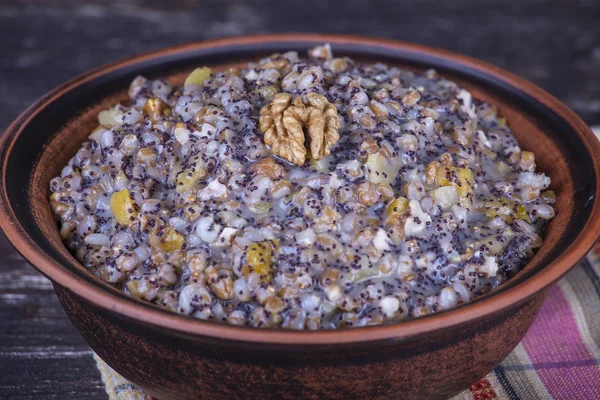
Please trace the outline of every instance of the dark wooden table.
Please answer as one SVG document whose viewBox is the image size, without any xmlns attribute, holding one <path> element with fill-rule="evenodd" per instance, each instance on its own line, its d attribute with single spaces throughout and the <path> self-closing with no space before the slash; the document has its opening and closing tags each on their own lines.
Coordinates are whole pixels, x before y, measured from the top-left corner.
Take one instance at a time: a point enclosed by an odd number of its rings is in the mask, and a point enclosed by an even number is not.
<svg viewBox="0 0 600 400">
<path fill-rule="evenodd" d="M 130 55 L 179 43 L 233 35 L 293 31 L 313 31 L 360 34 L 387 37 L 445 48 L 480 58 L 516 73 L 536 83 L 569 105 L 590 124 L 600 124 L 600 6 L 596 0 L 525 0 L 506 2 L 471 0 L 440 1 L 436 0 L 383 1 L 345 0 L 342 7 L 337 0 L 308 1 L 222 0 L 173 2 L 132 0 L 108 1 L 97 0 L 79 1 L 53 0 L 14 1 L 3 0 L 0 5 L 0 132 L 35 99 L 62 81 L 95 66 Z M 54 295 L 51 284 L 24 261 L 0 233 L 0 399 L 107 399 L 89 349 L 65 316 Z"/>
</svg>

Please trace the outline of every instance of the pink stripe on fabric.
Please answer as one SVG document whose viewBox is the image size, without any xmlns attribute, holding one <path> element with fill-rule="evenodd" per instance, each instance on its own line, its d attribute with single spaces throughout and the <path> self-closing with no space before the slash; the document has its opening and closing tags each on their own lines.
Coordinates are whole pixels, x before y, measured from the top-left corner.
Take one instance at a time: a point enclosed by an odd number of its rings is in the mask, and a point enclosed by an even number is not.
<svg viewBox="0 0 600 400">
<path fill-rule="evenodd" d="M 558 286 L 554 285 L 550 290 L 548 297 L 534 323 L 522 342 L 540 379 L 550 394 L 555 399 L 575 400 L 580 399 L 600 399 L 600 368 L 584 343 L 567 300 Z"/>
</svg>

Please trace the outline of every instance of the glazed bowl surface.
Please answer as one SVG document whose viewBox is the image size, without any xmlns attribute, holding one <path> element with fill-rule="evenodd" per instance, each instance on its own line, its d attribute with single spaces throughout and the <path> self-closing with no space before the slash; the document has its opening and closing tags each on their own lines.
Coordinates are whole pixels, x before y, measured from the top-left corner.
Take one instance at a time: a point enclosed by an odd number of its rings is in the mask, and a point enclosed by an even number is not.
<svg viewBox="0 0 600 400">
<path fill-rule="evenodd" d="M 3 134 L 0 141 L 0 225 L 11 242 L 29 262 L 52 281 L 65 311 L 95 352 L 118 372 L 159 400 L 180 399 L 287 398 L 330 399 L 444 398 L 455 394 L 488 373 L 514 349 L 536 317 L 549 286 L 576 264 L 590 249 L 600 233 L 600 145 L 586 124 L 558 100 L 531 84 L 489 64 L 445 51 L 388 40 L 328 35 L 296 34 L 234 38 L 184 45 L 141 55 L 91 71 L 62 85 L 35 102 Z M 97 112 L 127 98 L 128 84 L 138 75 L 167 78 L 173 83 L 180 83 L 194 67 L 206 65 L 216 69 L 238 66 L 273 53 L 294 50 L 301 52 L 328 41 L 336 55 L 350 56 L 360 61 L 383 62 L 414 70 L 432 68 L 472 92 L 474 97 L 495 105 L 508 122 L 523 149 L 535 152 L 538 169 L 550 176 L 557 196 L 557 216 L 548 226 L 543 247 L 521 272 L 497 289 L 468 304 L 440 313 L 392 325 L 331 331 L 308 332 L 256 329 L 206 322 L 171 313 L 133 299 L 90 274 L 63 246 L 48 201 L 50 179 L 56 176 L 95 127 Z"/>
</svg>

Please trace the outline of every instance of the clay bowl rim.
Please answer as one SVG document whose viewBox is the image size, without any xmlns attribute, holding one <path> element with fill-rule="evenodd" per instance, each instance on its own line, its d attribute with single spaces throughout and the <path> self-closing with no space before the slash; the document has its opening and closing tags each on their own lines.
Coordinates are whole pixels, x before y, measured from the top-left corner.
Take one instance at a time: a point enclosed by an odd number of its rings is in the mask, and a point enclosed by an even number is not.
<svg viewBox="0 0 600 400">
<path fill-rule="evenodd" d="M 371 46 L 406 51 L 441 61 L 448 61 L 517 89 L 551 110 L 577 132 L 592 160 L 595 178 L 594 204 L 585 226 L 567 249 L 540 271 L 512 287 L 460 307 L 439 313 L 390 325 L 329 331 L 292 331 L 249 328 L 204 321 L 168 312 L 134 299 L 120 297 L 99 285 L 82 279 L 48 256 L 28 235 L 17 219 L 7 198 L 6 183 L 2 178 L 0 189 L 0 226 L 14 247 L 37 269 L 56 283 L 96 306 L 137 322 L 179 333 L 249 343 L 304 345 L 329 345 L 402 339 L 435 332 L 474 322 L 526 301 L 560 278 L 592 248 L 600 232 L 600 144 L 588 126 L 572 111 L 558 100 L 543 90 L 519 77 L 490 64 L 456 53 L 420 45 L 385 39 L 346 35 L 314 34 L 278 34 L 236 37 L 178 45 L 124 59 L 92 70 L 62 84 L 37 100 L 10 125 L 0 139 L 1 178 L 7 175 L 7 158 L 22 129 L 41 110 L 63 94 L 103 75 L 160 57 L 173 56 L 196 50 L 225 46 L 239 46 L 272 43 L 282 44 L 296 42 L 324 43 L 354 45 L 364 48 Z"/>
</svg>

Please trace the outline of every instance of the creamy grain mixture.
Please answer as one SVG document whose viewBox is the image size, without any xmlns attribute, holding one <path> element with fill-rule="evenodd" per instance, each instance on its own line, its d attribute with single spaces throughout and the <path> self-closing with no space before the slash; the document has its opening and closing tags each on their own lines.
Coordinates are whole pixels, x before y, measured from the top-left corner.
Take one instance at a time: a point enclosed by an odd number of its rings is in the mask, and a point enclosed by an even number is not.
<svg viewBox="0 0 600 400">
<path fill-rule="evenodd" d="M 348 58 L 334 58 L 328 45 L 313 48 L 304 59 L 295 52 L 274 55 L 240 69 L 213 71 L 205 67 L 195 70 L 180 88 L 168 82 L 137 77 L 131 84 L 128 101 L 98 114 L 99 124 L 59 176 L 50 181 L 51 206 L 60 223 L 60 233 L 67 246 L 90 271 L 134 297 L 185 315 L 239 325 L 296 329 L 330 329 L 391 323 L 455 307 L 497 287 L 521 269 L 541 244 L 544 224 L 554 216 L 554 193 L 547 189 L 551 179 L 536 171 L 534 153 L 521 150 L 505 120 L 493 108 L 435 72 L 415 73 L 382 64 L 360 64 Z"/>
</svg>

